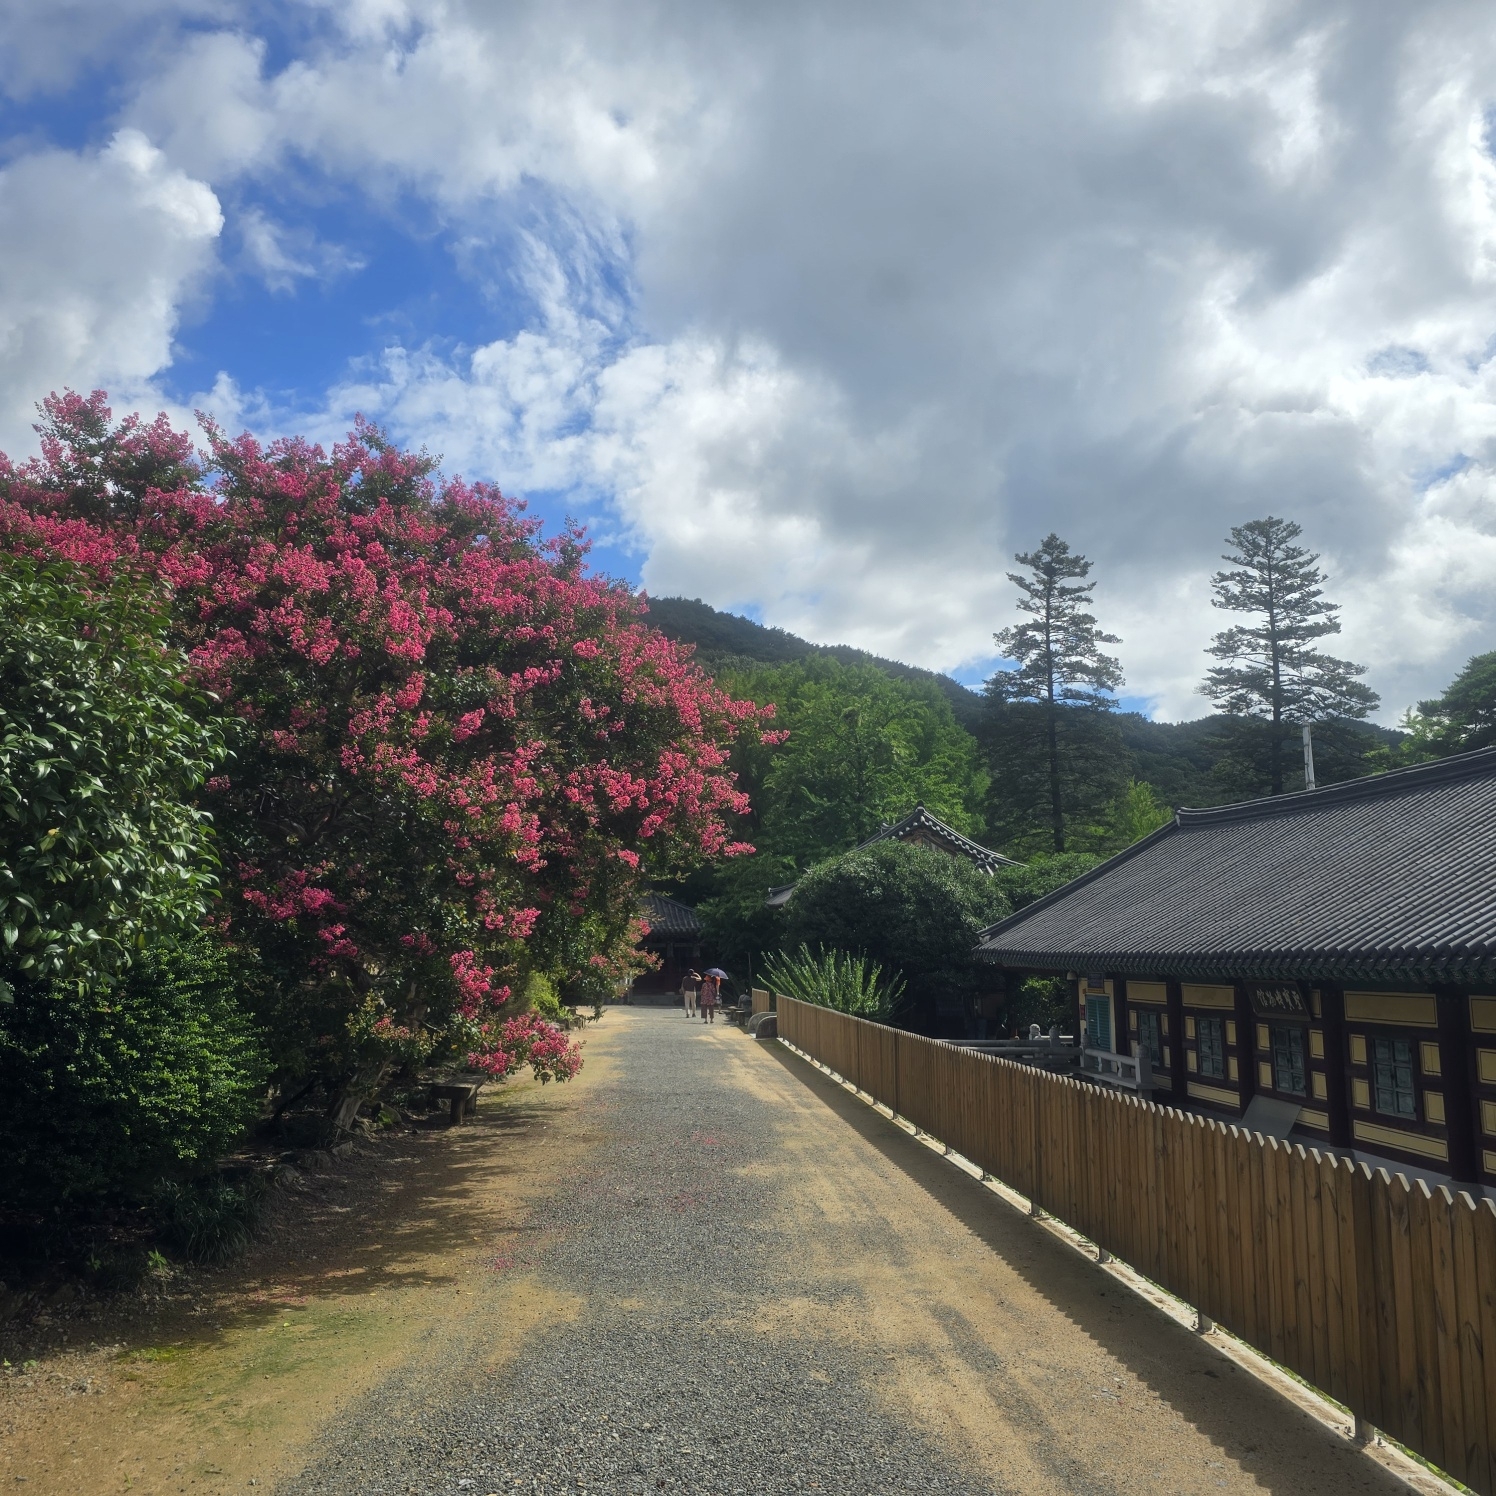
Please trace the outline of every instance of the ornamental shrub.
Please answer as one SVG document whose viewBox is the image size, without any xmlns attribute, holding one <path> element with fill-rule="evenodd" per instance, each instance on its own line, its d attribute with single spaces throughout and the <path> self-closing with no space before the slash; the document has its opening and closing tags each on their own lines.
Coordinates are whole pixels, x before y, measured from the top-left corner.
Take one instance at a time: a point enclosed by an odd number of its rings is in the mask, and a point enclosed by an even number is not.
<svg viewBox="0 0 1496 1496">
<path fill-rule="evenodd" d="M 186 1179 L 208 1168 L 235 1143 L 256 1115 L 266 1079 L 266 1058 L 256 1028 L 237 1003 L 236 968 L 245 958 L 207 933 L 193 933 L 179 940 L 154 943 L 123 972 L 85 984 L 60 978 L 16 981 L 13 1002 L 0 1010 L 0 1152 L 7 1164 L 0 1176 L 0 1201 L 14 1208 L 71 1207 L 102 1200 L 144 1200 L 165 1181 Z"/>
<path fill-rule="evenodd" d="M 895 1011 L 906 986 L 899 974 L 886 974 L 880 965 L 866 956 L 822 947 L 813 951 L 803 943 L 795 952 L 780 952 L 766 960 L 761 975 L 775 993 L 872 1020 L 885 1020 Z"/>
<path fill-rule="evenodd" d="M 1026 862 L 1000 868 L 995 876 L 999 886 L 1008 899 L 1014 911 L 1024 908 L 1096 867 L 1104 859 L 1090 852 L 1045 853 L 1034 857 Z"/>
<path fill-rule="evenodd" d="M 993 879 L 966 862 L 930 848 L 885 841 L 819 864 L 801 879 L 784 910 L 787 942 L 861 952 L 887 969 L 901 972 L 908 985 L 901 1016 L 917 1028 L 933 1028 L 940 1010 L 959 1005 L 978 991 L 979 974 L 971 955 L 980 930 L 1010 912 L 1007 900 Z"/>
<path fill-rule="evenodd" d="M 233 764 L 209 781 L 203 801 L 220 830 L 226 917 L 260 953 L 270 979 L 261 1011 L 282 1086 L 321 1081 L 342 1123 L 422 1046 L 431 1060 L 510 1069 L 538 1053 L 552 1076 L 574 1068 L 575 1052 L 559 1029 L 510 1031 L 512 990 L 532 970 L 547 973 L 567 995 L 601 992 L 630 959 L 642 880 L 744 849 L 729 844 L 725 818 L 746 808 L 727 759 L 737 739 L 757 734 L 766 712 L 717 690 L 679 647 L 642 624 L 642 600 L 585 568 L 585 541 L 571 529 L 552 539 L 494 488 L 441 477 L 429 457 L 400 451 L 365 423 L 330 453 L 302 441 L 229 440 L 207 422 L 205 455 L 165 420 L 113 422 L 103 394 L 54 396 L 43 404 L 42 457 L 19 467 L 0 461 L 0 548 L 68 559 L 100 576 L 142 575 L 169 592 L 171 639 L 188 654 L 190 680 L 215 694 L 239 727 Z"/>
</svg>

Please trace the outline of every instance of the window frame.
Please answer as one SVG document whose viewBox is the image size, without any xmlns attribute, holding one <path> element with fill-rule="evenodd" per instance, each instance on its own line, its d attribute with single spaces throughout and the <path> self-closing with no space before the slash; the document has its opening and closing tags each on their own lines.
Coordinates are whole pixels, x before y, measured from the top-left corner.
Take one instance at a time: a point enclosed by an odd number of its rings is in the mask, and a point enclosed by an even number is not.
<svg viewBox="0 0 1496 1496">
<path fill-rule="evenodd" d="M 1367 1032 L 1367 1064 L 1372 1114 L 1397 1122 L 1417 1124 L 1423 1118 L 1420 1090 L 1418 1038 L 1372 1030 Z M 1393 1098 L 1402 1090 L 1395 1082 L 1395 1072 L 1400 1063 L 1395 1057 L 1399 1046 L 1407 1051 L 1406 1067 L 1408 1078 L 1407 1092 L 1411 1103 L 1411 1111 L 1389 1110 L 1381 1105 L 1383 1092 L 1379 1080 L 1379 1048 L 1388 1045 L 1394 1057 L 1392 1064 L 1394 1072 Z"/>
<path fill-rule="evenodd" d="M 1087 1047 L 1109 1053 L 1114 1051 L 1114 1044 L 1112 1035 L 1114 1010 L 1112 997 L 1108 994 L 1088 992 L 1084 994 L 1085 1002 L 1085 1030 Z M 1099 1035 L 1100 1042 L 1092 1042 L 1096 1036 L 1096 1027 L 1093 1023 L 1093 1013 L 1104 1013 L 1103 1033 Z M 1098 1005 L 1093 1010 L 1092 1004 Z"/>
<path fill-rule="evenodd" d="M 1227 1050 L 1225 1022 L 1224 1018 L 1213 1014 L 1196 1014 L 1196 1038 L 1197 1072 L 1202 1078 L 1225 1081 L 1227 1074 Z M 1207 1045 L 1204 1037 L 1208 1030 L 1215 1036 L 1213 1057 L 1219 1068 L 1213 1069 L 1207 1067 Z"/>
<path fill-rule="evenodd" d="M 1307 1101 L 1309 1092 L 1309 1078 L 1307 1026 L 1277 1022 L 1267 1024 L 1269 1040 L 1268 1056 L 1273 1078 L 1273 1089 L 1277 1094 Z M 1297 1040 L 1298 1071 L 1302 1084 L 1299 1090 L 1283 1085 L 1278 1042 L 1281 1035 L 1285 1041 L 1285 1047 L 1291 1051 Z"/>
<path fill-rule="evenodd" d="M 1162 1022 L 1162 1011 L 1139 1006 L 1136 1010 L 1138 1014 L 1138 1032 L 1140 1048 L 1147 1053 L 1154 1068 L 1164 1069 Z"/>
</svg>

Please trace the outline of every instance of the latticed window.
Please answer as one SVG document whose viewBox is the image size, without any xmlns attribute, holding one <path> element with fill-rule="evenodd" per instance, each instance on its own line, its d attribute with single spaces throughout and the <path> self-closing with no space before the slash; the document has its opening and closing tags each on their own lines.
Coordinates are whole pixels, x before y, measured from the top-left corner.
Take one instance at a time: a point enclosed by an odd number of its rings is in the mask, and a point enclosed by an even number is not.
<svg viewBox="0 0 1496 1496">
<path fill-rule="evenodd" d="M 1213 1017 L 1202 1017 L 1197 1020 L 1197 1060 L 1199 1073 L 1203 1076 L 1215 1078 L 1224 1078 L 1226 1073 L 1225 1056 L 1224 1020 Z"/>
<path fill-rule="evenodd" d="M 1392 1038 L 1373 1038 L 1372 1043 L 1372 1084 L 1374 1105 L 1377 1112 L 1394 1117 L 1413 1119 L 1417 1114 L 1412 1041 Z"/>
<path fill-rule="evenodd" d="M 1139 1041 L 1143 1053 L 1149 1056 L 1154 1068 L 1164 1068 L 1160 1015 L 1156 1012 L 1140 1010 L 1138 1023 Z"/>
<path fill-rule="evenodd" d="M 1271 1032 L 1274 1085 L 1276 1090 L 1284 1094 L 1303 1096 L 1307 1095 L 1304 1031 L 1296 1026 L 1273 1025 Z"/>
<path fill-rule="evenodd" d="M 1086 1045 L 1092 1049 L 1110 1051 L 1112 1047 L 1111 1026 L 1111 998 L 1104 996 L 1086 996 Z"/>
</svg>

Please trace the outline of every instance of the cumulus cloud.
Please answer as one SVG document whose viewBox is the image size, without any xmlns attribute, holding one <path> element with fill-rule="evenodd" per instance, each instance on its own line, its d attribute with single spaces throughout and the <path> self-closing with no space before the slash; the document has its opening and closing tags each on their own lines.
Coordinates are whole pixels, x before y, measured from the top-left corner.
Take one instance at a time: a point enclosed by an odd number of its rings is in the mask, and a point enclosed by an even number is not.
<svg viewBox="0 0 1496 1496">
<path fill-rule="evenodd" d="M 23 155 L 0 171 L 0 234 L 6 249 L 0 257 L 0 444 L 13 451 L 29 447 L 36 400 L 53 388 L 109 384 L 127 400 L 170 362 L 172 341 L 184 301 L 212 262 L 213 245 L 224 221 L 211 188 L 175 169 L 140 132 L 124 128 L 99 152 L 41 151 Z"/>
<path fill-rule="evenodd" d="M 353 0 L 323 6 L 321 26 L 269 48 L 250 16 L 190 33 L 142 66 L 124 113 L 189 178 L 249 193 L 297 172 L 387 203 L 411 193 L 430 205 L 453 243 L 512 245 L 515 199 L 544 199 L 520 267 L 534 314 L 529 328 L 478 347 L 392 343 L 365 355 L 305 419 L 332 423 L 357 406 L 511 488 L 570 490 L 638 546 L 647 585 L 759 608 L 771 622 L 945 667 L 982 660 L 1010 609 L 1009 557 L 1054 528 L 1096 561 L 1100 610 L 1121 634 L 1130 687 L 1171 716 L 1198 711 L 1203 644 L 1220 621 L 1207 585 L 1228 526 L 1272 511 L 1301 520 L 1345 604 L 1344 652 L 1367 661 L 1393 715 L 1493 642 L 1496 272 L 1496 39 L 1483 6 L 1450 0 L 1410 8 L 1374 0 L 1058 0 L 1042 8 L 836 0 L 809 8 L 565 0 L 497 7 L 471 0 Z M 315 261 L 282 207 L 241 230 L 290 290 Z"/>
</svg>

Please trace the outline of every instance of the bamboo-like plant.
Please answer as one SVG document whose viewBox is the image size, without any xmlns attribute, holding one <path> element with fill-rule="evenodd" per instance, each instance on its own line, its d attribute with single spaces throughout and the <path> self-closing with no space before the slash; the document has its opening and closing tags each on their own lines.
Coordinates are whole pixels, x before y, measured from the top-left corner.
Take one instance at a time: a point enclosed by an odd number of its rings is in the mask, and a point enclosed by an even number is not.
<svg viewBox="0 0 1496 1496">
<path fill-rule="evenodd" d="M 767 960 L 762 969 L 764 977 L 775 991 L 799 1000 L 870 1019 L 880 1020 L 888 1017 L 905 991 L 905 979 L 897 972 L 885 973 L 880 963 L 863 953 L 850 953 L 836 949 L 803 945 L 793 952 L 781 951 Z"/>
</svg>

